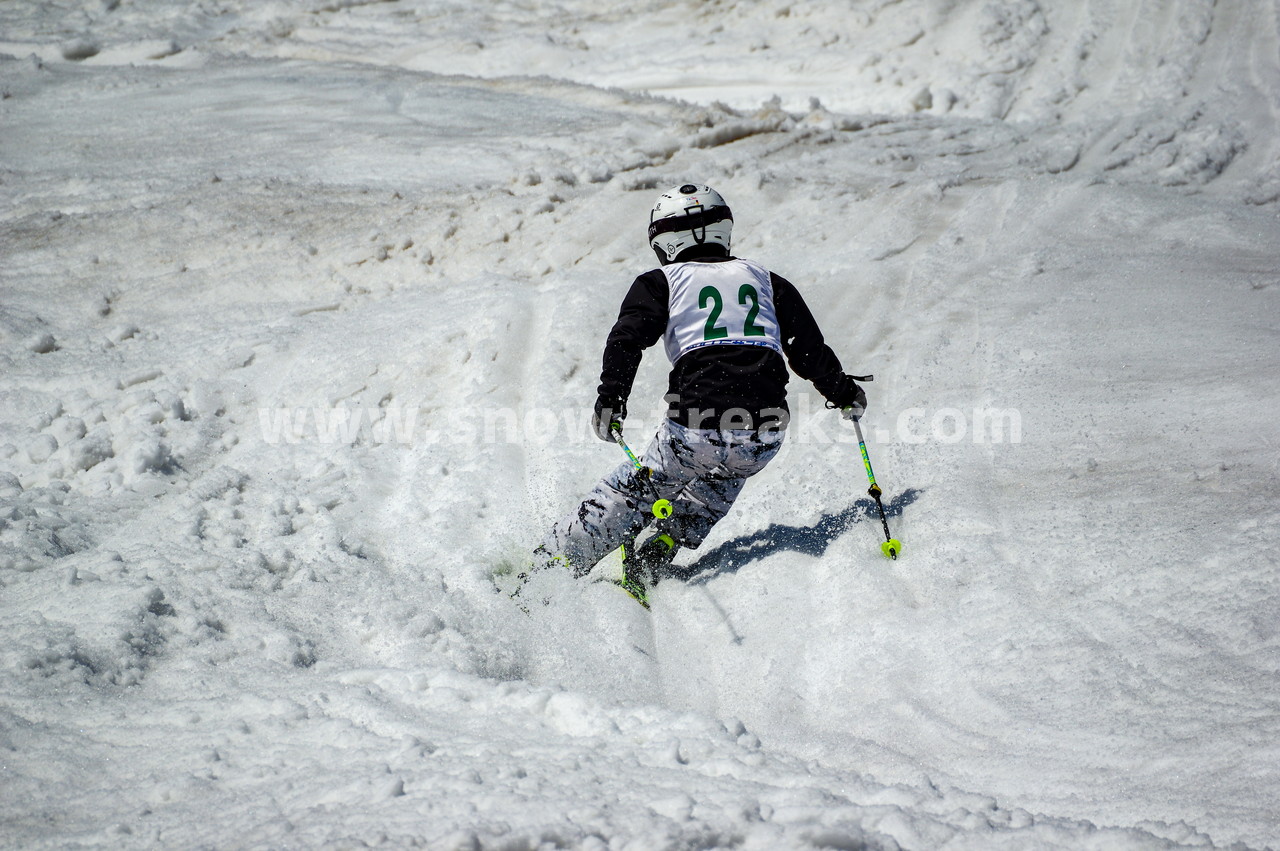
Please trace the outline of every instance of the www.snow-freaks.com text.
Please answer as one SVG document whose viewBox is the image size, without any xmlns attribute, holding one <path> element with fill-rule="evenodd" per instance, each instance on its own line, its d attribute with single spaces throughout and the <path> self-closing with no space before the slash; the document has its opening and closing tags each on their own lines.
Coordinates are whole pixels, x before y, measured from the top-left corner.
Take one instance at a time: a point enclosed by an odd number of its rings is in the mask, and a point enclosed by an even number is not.
<svg viewBox="0 0 1280 851">
<path fill-rule="evenodd" d="M 590 408 L 506 407 L 451 409 L 420 407 L 366 407 L 342 405 L 258 408 L 260 435 L 268 445 L 311 443 L 339 445 L 372 444 L 429 445 L 484 445 L 529 444 L 544 445 L 595 441 Z M 1021 444 L 1023 437 L 1022 415 L 1017 409 L 978 407 L 968 410 L 948 407 L 931 410 L 911 406 L 892 415 L 878 415 L 863 429 L 870 443 Z M 789 412 L 753 421 L 745 411 L 729 411 L 698 423 L 702 428 L 733 429 L 749 424 L 762 430 L 786 429 L 789 444 L 850 444 L 858 441 L 851 423 L 830 410 L 812 409 L 803 399 Z M 627 433 L 648 436 L 666 413 L 658 411 L 629 417 L 625 424 Z"/>
</svg>

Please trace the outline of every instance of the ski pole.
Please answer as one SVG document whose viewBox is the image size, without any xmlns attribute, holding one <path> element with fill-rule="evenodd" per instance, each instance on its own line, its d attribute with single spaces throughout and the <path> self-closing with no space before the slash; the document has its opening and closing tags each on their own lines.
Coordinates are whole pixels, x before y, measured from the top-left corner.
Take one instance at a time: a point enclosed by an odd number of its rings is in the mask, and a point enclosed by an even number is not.
<svg viewBox="0 0 1280 851">
<path fill-rule="evenodd" d="M 611 424 L 610 431 L 615 441 L 623 450 L 639 474 L 649 485 L 655 499 L 651 507 L 652 513 L 656 518 L 663 519 L 670 517 L 673 511 L 670 501 L 659 497 L 657 491 L 650 478 L 652 472 L 650 468 L 644 466 L 631 449 L 623 437 L 621 425 L 615 422 Z"/>
<path fill-rule="evenodd" d="M 853 419 L 859 442 L 861 454 L 870 486 L 868 493 L 874 498 L 878 507 L 886 539 L 885 543 L 881 544 L 881 550 L 886 557 L 895 560 L 902 549 L 901 542 L 891 537 L 884 508 L 881 499 L 882 491 L 876 482 L 863 435 L 858 419 Z"/>
</svg>

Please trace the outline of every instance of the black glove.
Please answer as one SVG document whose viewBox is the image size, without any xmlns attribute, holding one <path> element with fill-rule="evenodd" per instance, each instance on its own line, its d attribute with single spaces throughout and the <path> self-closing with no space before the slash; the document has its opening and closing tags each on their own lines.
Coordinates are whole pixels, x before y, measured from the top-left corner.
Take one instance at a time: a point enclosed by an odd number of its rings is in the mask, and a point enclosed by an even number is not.
<svg viewBox="0 0 1280 851">
<path fill-rule="evenodd" d="M 841 375 L 836 387 L 828 396 L 828 407 L 840 409 L 844 418 L 857 421 L 865 411 L 867 406 L 867 400 L 865 392 L 861 386 L 850 375 Z"/>
<path fill-rule="evenodd" d="M 609 398 L 601 396 L 596 400 L 592 422 L 595 433 L 600 439 L 609 442 L 613 442 L 612 427 L 615 422 L 620 426 L 626 416 L 626 403 L 625 399 Z"/>
</svg>

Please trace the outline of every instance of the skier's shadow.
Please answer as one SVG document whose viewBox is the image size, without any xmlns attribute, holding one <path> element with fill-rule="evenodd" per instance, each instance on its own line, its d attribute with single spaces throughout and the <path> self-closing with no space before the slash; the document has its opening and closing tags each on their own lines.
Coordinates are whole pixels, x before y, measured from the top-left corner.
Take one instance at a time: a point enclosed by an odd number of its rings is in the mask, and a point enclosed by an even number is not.
<svg viewBox="0 0 1280 851">
<path fill-rule="evenodd" d="M 855 524 L 867 520 L 879 521 L 879 512 L 873 499 L 862 498 L 838 513 L 824 515 L 815 525 L 807 527 L 772 524 L 763 530 L 727 541 L 701 556 L 688 566 L 671 565 L 666 568 L 664 577 L 697 584 L 703 584 L 720 575 L 735 573 L 748 563 L 783 551 L 793 551 L 815 556 L 821 556 L 834 541 Z M 890 518 L 901 516 L 905 508 L 915 502 L 923 492 L 919 489 L 910 488 L 884 504 L 886 516 Z"/>
</svg>

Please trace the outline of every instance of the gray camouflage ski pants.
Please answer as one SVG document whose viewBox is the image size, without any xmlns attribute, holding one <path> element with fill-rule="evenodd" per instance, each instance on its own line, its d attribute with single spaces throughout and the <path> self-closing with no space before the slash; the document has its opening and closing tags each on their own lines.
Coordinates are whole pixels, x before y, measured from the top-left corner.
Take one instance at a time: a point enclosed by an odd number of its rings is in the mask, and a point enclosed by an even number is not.
<svg viewBox="0 0 1280 851">
<path fill-rule="evenodd" d="M 622 545 L 631 543 L 654 518 L 650 508 L 656 497 L 672 500 L 673 514 L 659 526 L 684 547 L 697 548 L 734 503 L 747 478 L 761 471 L 780 450 L 785 432 L 690 429 L 666 419 L 641 460 L 653 472 L 647 482 L 628 460 L 620 464 L 587 495 L 578 508 L 555 524 L 542 546 L 549 553 L 563 556 L 578 577 L 586 574 L 605 556 Z"/>
</svg>

